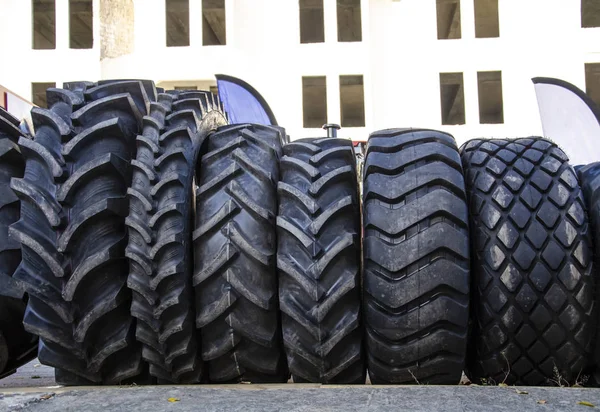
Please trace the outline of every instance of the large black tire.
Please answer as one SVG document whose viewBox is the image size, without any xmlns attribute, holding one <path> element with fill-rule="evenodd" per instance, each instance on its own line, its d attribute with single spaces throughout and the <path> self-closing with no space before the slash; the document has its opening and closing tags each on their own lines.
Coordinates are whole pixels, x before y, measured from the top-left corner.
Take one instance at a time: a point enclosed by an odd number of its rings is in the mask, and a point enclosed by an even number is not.
<svg viewBox="0 0 600 412">
<path fill-rule="evenodd" d="M 124 254 L 127 241 L 124 221 L 128 210 L 126 194 L 131 179 L 130 160 L 135 154 L 135 136 L 149 105 L 149 99 L 141 82 L 113 83 L 85 90 L 85 84 L 75 91 L 50 89 L 47 93 L 50 110 L 33 109 L 32 115 L 36 130 L 35 141 L 18 141 L 27 159 L 25 177 L 21 180 L 13 180 L 12 186 L 20 195 L 22 202 L 21 220 L 11 227 L 11 232 L 22 243 L 23 255 L 22 269 L 16 273 L 26 285 L 30 298 L 24 321 L 26 329 L 40 336 L 39 362 L 65 370 L 56 377 L 73 376 L 71 380 L 58 383 L 99 383 L 114 384 L 126 381 L 143 373 L 145 366 L 141 358 L 141 348 L 135 340 L 135 322 L 130 313 L 131 294 L 126 285 L 127 265 Z"/>
<path fill-rule="evenodd" d="M 21 260 L 21 250 L 20 245 L 15 239 L 9 238 L 9 226 L 16 222 L 20 216 L 20 206 L 19 199 L 10 187 L 11 178 L 22 178 L 24 173 L 25 161 L 18 146 L 18 138 L 25 137 L 19 128 L 19 121 L 0 107 L 0 296 L 8 296 L 22 299 L 24 292 L 18 282 L 12 278 Z"/>
<path fill-rule="evenodd" d="M 0 108 L 0 377 L 10 374 L 19 366 L 34 358 L 37 352 L 37 337 L 28 333 L 24 329 L 22 321 L 26 306 L 23 287 L 12 277 L 21 262 L 21 249 L 19 244 L 16 240 L 9 237 L 9 226 L 18 221 L 20 214 L 20 203 L 18 198 L 10 187 L 11 178 L 23 178 L 25 162 L 17 143 L 19 138 L 24 137 L 19 127 L 19 121 L 7 112 Z"/>
<path fill-rule="evenodd" d="M 69 139 L 71 128 L 70 115 L 83 104 L 83 97 L 67 90 L 55 89 L 47 89 L 48 109 L 33 108 L 31 112 L 35 133 L 33 141 L 23 138 L 19 138 L 19 145 L 26 162 L 24 177 L 12 179 L 11 186 L 21 201 L 20 220 L 9 227 L 9 235 L 21 243 L 22 261 L 14 275 L 24 286 L 29 298 L 23 322 L 26 330 L 40 337 L 39 350 L 40 361 L 56 367 L 68 367 L 75 364 L 77 369 L 85 369 L 85 357 L 82 349 L 73 339 L 71 325 L 73 318 L 68 306 L 62 299 L 62 288 L 64 273 L 63 260 L 57 249 L 58 230 L 64 223 L 63 213 L 56 197 L 60 182 L 65 179 L 66 175 L 64 160 L 61 154 L 62 141 Z M 52 362 L 50 355 L 52 348 L 57 348 L 60 352 L 61 344 L 66 348 L 61 351 L 66 365 L 61 365 L 59 360 Z"/>
<path fill-rule="evenodd" d="M 369 375 L 372 383 L 455 384 L 460 380 L 466 355 L 469 303 L 469 253 L 466 196 L 460 159 L 454 139 L 448 134 L 429 130 L 391 129 L 373 133 L 369 139 L 364 168 L 363 220 L 364 236 L 364 306 Z"/>
<path fill-rule="evenodd" d="M 600 291 L 598 284 L 600 281 L 600 162 L 596 162 L 588 165 L 582 165 L 574 168 L 578 174 L 589 218 L 590 230 L 592 238 L 594 257 L 592 274 L 596 283 L 596 297 Z M 594 332 L 596 342 L 592 359 L 593 367 L 593 376 L 592 383 L 596 386 L 600 386 L 600 335 L 599 330 L 597 327 Z M 599 302 L 597 297 L 596 302 Z"/>
<path fill-rule="evenodd" d="M 211 382 L 286 382 L 289 376 L 281 340 L 280 317 L 278 307 L 275 253 L 277 245 L 275 219 L 277 211 L 276 187 L 279 175 L 278 164 L 281 153 L 281 128 L 247 124 L 222 127 L 207 139 L 207 154 L 201 157 L 196 202 L 196 229 L 194 233 L 194 284 L 196 291 L 196 325 L 201 329 L 203 358 L 208 364 L 208 377 Z"/>
<path fill-rule="evenodd" d="M 280 181 L 278 185 L 279 211 L 277 219 L 278 248 L 277 261 L 279 272 L 279 299 L 282 316 L 283 340 L 290 370 L 295 382 L 336 383 L 341 384 L 364 383 L 366 371 L 362 347 L 363 333 L 361 321 L 360 244 L 360 205 L 354 153 L 351 141 L 333 138 L 318 139 L 301 139 L 286 145 L 280 165 Z"/>
<path fill-rule="evenodd" d="M 591 244 L 588 229 L 588 220 L 578 180 L 565 155 L 554 143 L 543 139 L 529 138 L 512 140 L 471 140 L 460 149 L 465 170 L 470 208 L 470 221 L 472 245 L 473 301 L 473 339 L 467 363 L 467 375 L 475 382 L 536 385 L 573 383 L 584 375 L 592 343 L 594 296 L 594 284 L 591 274 Z"/>
<path fill-rule="evenodd" d="M 143 358 L 150 363 L 150 374 L 163 382 L 184 383 L 200 383 L 203 370 L 200 349 L 200 340 L 195 327 L 194 310 L 194 291 L 192 285 L 192 268 L 191 241 L 193 226 L 193 208 L 195 200 L 193 193 L 193 184 L 198 153 L 206 135 L 220 125 L 226 124 L 226 120 L 210 92 L 191 92 L 176 95 L 160 94 L 158 103 L 151 104 L 150 115 L 144 118 L 144 130 L 138 141 L 137 160 L 133 160 L 134 174 L 130 195 L 130 214 L 127 220 L 130 236 L 127 254 L 130 260 L 130 273 L 128 283 L 133 292 L 132 314 L 138 319 L 136 334 L 138 340 L 144 344 Z"/>
</svg>

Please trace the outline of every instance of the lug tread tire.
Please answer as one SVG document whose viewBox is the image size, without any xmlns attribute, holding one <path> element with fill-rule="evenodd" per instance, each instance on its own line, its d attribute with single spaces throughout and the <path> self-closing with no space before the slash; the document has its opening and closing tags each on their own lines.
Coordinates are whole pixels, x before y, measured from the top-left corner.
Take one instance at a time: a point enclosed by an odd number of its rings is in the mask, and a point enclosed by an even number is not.
<svg viewBox="0 0 600 412">
<path fill-rule="evenodd" d="M 195 327 L 191 245 L 194 200 L 192 187 L 197 159 L 205 134 L 205 122 L 213 118 L 219 117 L 218 123 L 225 124 L 225 117 L 210 92 L 181 93 L 175 94 L 160 94 L 158 99 L 169 103 L 160 112 L 158 121 L 148 121 L 148 133 L 143 133 L 144 139 L 138 139 L 138 167 L 133 171 L 139 175 L 139 179 L 133 179 L 130 214 L 129 218 L 130 242 L 128 249 L 130 260 L 129 286 L 134 290 L 132 312 L 138 319 L 136 335 L 138 340 L 144 344 L 143 356 L 150 364 L 150 374 L 163 383 L 198 383 L 202 380 L 203 366 L 200 350 L 200 339 Z"/>
<path fill-rule="evenodd" d="M 459 154 L 454 139 L 448 134 L 428 130 L 390 129 L 374 133 L 370 136 L 364 165 L 363 196 L 364 306 L 369 377 L 373 383 L 438 384 L 457 384 L 461 377 L 466 355 L 469 303 L 469 245 L 466 196 Z"/>
<path fill-rule="evenodd" d="M 276 187 L 278 179 L 278 163 L 281 156 L 281 129 L 265 126 L 245 124 L 222 127 L 207 139 L 207 153 L 200 159 L 196 207 L 196 228 L 194 232 L 194 284 L 196 292 L 196 324 L 201 330 L 203 359 L 207 362 L 209 382 L 286 382 L 289 376 L 281 339 L 280 317 L 278 309 L 276 263 L 276 232 L 275 219 L 277 211 Z"/>
<path fill-rule="evenodd" d="M 20 243 L 9 235 L 9 227 L 20 219 L 20 200 L 10 186 L 11 178 L 23 178 L 25 166 L 25 160 L 18 145 L 18 140 L 25 137 L 19 128 L 19 121 L 9 113 L 0 108 L 0 377 L 6 376 L 14 372 L 16 368 L 22 365 L 35 357 L 37 350 L 37 337 L 26 332 L 23 326 L 22 321 L 26 306 L 26 301 L 23 285 L 13 277 L 22 260 Z"/>
<path fill-rule="evenodd" d="M 296 140 L 284 147 L 284 156 L 280 164 L 280 181 L 278 186 L 279 212 L 277 219 L 278 246 L 279 292 L 284 344 L 291 373 L 295 381 L 339 384 L 364 383 L 366 371 L 362 345 L 360 262 L 360 205 L 354 153 L 351 140 L 324 138 Z"/>
<path fill-rule="evenodd" d="M 25 284 L 30 297 L 24 319 L 25 328 L 40 337 L 38 356 L 40 362 L 56 368 L 60 384 L 78 384 L 82 382 L 108 384 L 124 383 L 143 375 L 146 367 L 141 357 L 141 348 L 135 340 L 135 319 L 130 315 L 131 294 L 126 285 L 127 269 L 124 255 L 127 238 L 125 224 L 128 208 L 126 193 L 131 181 L 130 162 L 135 152 L 135 136 L 149 105 L 149 101 L 142 83 L 132 81 L 96 86 L 83 82 L 69 85 L 73 90 L 51 89 L 47 91 L 49 110 L 32 109 L 32 118 L 37 131 L 33 141 L 20 139 L 19 143 L 26 158 L 26 169 L 24 179 L 13 179 L 11 185 L 21 199 L 21 220 L 10 227 L 11 233 L 22 243 L 23 261 L 15 276 Z M 63 382 L 61 377 L 73 377 Z"/>
</svg>

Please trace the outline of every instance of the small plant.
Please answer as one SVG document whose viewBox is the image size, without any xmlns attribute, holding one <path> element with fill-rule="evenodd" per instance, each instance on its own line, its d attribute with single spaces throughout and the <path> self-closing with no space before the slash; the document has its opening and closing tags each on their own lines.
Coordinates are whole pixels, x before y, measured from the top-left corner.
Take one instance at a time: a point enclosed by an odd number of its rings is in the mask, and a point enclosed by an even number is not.
<svg viewBox="0 0 600 412">
<path fill-rule="evenodd" d="M 421 383 L 419 381 L 410 369 L 408 369 L 408 373 L 409 372 L 416 383 L 417 385 L 421 385 Z"/>
<path fill-rule="evenodd" d="M 561 373 L 556 365 L 554 365 L 553 370 L 553 378 L 549 379 L 549 382 L 554 384 L 559 387 L 584 387 L 589 379 L 589 375 L 581 375 L 581 369 L 574 382 L 571 386 L 569 381 L 563 377 Z"/>
</svg>

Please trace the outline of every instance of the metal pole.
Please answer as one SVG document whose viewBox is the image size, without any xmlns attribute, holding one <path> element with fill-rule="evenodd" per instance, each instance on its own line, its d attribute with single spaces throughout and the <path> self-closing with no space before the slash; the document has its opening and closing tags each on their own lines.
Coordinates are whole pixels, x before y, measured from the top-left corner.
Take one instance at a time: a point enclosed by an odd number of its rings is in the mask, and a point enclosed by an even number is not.
<svg viewBox="0 0 600 412">
<path fill-rule="evenodd" d="M 322 126 L 322 129 L 327 130 L 327 137 L 337 138 L 337 130 L 341 129 L 341 126 L 337 124 L 326 124 Z"/>
</svg>

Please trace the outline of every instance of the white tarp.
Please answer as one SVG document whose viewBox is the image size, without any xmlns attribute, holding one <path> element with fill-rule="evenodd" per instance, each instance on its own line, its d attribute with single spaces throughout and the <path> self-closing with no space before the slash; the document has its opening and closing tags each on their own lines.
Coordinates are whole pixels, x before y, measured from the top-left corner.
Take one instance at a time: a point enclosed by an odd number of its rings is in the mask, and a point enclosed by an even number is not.
<svg viewBox="0 0 600 412">
<path fill-rule="evenodd" d="M 585 93 L 575 86 L 562 80 L 549 78 L 533 78 L 544 135 L 559 145 L 569 157 L 571 165 L 581 165 L 600 161 L 600 112 L 597 106 Z"/>
<path fill-rule="evenodd" d="M 33 127 L 30 112 L 34 105 L 30 102 L 21 97 L 0 85 L 0 106 L 6 110 L 16 118 L 20 120 L 24 120 L 27 124 L 30 131 L 33 131 Z"/>
</svg>

